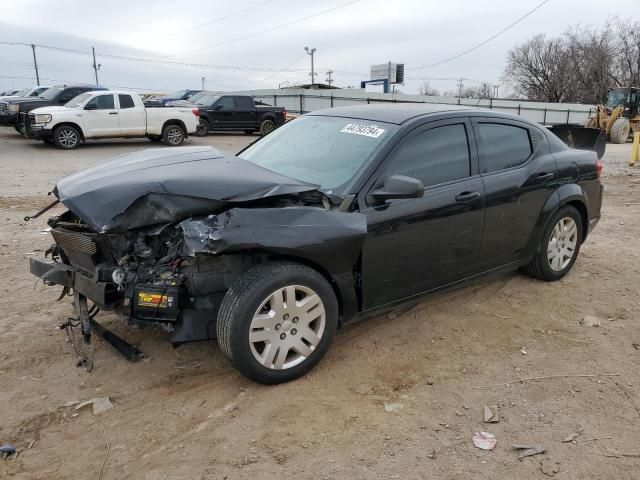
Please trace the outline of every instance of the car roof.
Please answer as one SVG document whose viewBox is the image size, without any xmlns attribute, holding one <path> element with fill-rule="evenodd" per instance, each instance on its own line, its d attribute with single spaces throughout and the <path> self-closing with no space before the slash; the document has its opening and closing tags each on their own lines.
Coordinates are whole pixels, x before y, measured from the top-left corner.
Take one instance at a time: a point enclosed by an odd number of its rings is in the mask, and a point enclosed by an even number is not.
<svg viewBox="0 0 640 480">
<path fill-rule="evenodd" d="M 353 106 L 329 108 L 314 111 L 306 114 L 330 117 L 334 117 L 355 118 L 363 120 L 370 120 L 376 122 L 382 122 L 393 123 L 400 125 L 416 118 L 443 113 L 451 112 L 480 113 L 489 116 L 525 120 L 520 117 L 483 108 L 468 107 L 463 105 L 454 105 L 438 103 L 388 103 L 386 104 L 354 105 Z"/>
</svg>

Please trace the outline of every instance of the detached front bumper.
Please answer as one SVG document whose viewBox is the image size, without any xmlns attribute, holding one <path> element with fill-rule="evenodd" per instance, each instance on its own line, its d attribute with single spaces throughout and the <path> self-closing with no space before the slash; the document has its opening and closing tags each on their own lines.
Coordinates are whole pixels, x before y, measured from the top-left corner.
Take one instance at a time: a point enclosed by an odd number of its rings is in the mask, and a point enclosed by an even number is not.
<svg viewBox="0 0 640 480">
<path fill-rule="evenodd" d="M 117 289 L 116 285 L 110 282 L 96 280 L 65 264 L 56 262 L 43 257 L 30 257 L 30 272 L 41 279 L 48 284 L 56 284 L 76 291 L 85 296 L 94 303 L 103 309 L 111 309 L 124 297 Z"/>
</svg>

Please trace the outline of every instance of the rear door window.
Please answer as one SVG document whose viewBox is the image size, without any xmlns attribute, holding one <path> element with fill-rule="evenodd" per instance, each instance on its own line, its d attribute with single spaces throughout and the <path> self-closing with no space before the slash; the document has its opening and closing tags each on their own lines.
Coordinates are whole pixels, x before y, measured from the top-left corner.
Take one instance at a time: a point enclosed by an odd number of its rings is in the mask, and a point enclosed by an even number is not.
<svg viewBox="0 0 640 480">
<path fill-rule="evenodd" d="M 249 111 L 253 110 L 254 105 L 250 97 L 237 97 L 236 99 L 237 109 L 241 111 Z"/>
<path fill-rule="evenodd" d="M 120 109 L 123 109 L 134 108 L 135 105 L 133 100 L 131 96 L 129 95 L 119 94 L 118 97 L 119 101 Z"/>
<path fill-rule="evenodd" d="M 480 160 L 480 173 L 489 173 L 519 166 L 527 161 L 533 150 L 529 130 L 525 128 L 512 125 L 497 123 L 480 122 L 477 125 L 480 136 L 481 148 L 482 154 Z"/>
<path fill-rule="evenodd" d="M 414 135 L 402 141 L 386 170 L 386 177 L 397 174 L 419 179 L 424 183 L 425 187 L 436 185 L 468 177 L 470 173 L 470 157 L 468 139 L 465 125 L 461 123 L 432 128 Z"/>
</svg>

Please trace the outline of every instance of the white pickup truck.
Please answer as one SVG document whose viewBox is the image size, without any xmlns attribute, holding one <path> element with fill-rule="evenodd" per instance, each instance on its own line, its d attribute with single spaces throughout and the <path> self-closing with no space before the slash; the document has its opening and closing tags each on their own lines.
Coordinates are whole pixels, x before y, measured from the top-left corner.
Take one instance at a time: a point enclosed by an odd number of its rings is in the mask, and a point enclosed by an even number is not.
<svg viewBox="0 0 640 480">
<path fill-rule="evenodd" d="M 81 94 L 62 106 L 49 106 L 35 109 L 28 113 L 25 129 L 28 137 L 38 139 L 62 149 L 74 149 L 88 139 L 148 137 L 151 141 L 161 141 L 170 146 L 180 146 L 189 134 L 195 133 L 199 123 L 199 109 L 190 107 L 145 108 L 140 97 L 136 93 L 124 91 L 95 91 Z"/>
</svg>

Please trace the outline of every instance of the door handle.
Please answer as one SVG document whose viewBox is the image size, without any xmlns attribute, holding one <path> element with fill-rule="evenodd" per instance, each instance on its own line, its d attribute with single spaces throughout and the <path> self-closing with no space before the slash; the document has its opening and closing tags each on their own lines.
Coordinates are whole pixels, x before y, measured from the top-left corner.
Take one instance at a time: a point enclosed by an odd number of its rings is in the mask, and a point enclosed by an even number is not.
<svg viewBox="0 0 640 480">
<path fill-rule="evenodd" d="M 455 200 L 460 203 L 465 203 L 470 202 L 477 199 L 481 197 L 481 196 L 480 192 L 463 192 L 455 197 Z"/>
<path fill-rule="evenodd" d="M 116 115 L 119 113 L 115 112 L 109 112 L 109 115 Z"/>
<path fill-rule="evenodd" d="M 555 177 L 555 173 L 551 172 L 547 172 L 549 173 L 541 173 L 537 176 L 535 181 L 539 183 L 545 182 Z"/>
</svg>

